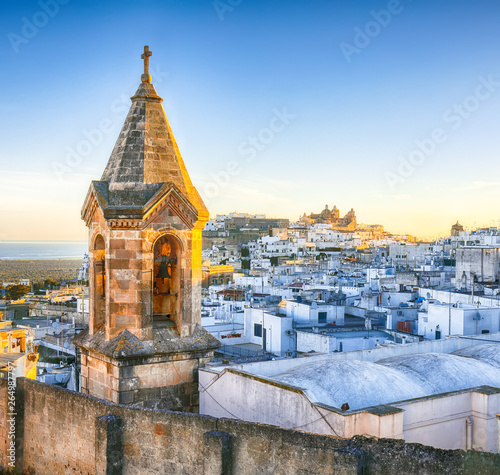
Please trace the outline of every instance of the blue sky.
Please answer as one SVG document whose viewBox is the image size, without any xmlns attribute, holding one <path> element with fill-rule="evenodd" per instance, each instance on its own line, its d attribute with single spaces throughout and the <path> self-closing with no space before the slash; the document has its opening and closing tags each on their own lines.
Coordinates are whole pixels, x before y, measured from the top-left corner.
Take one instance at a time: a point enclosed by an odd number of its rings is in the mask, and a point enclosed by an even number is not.
<svg viewBox="0 0 500 475">
<path fill-rule="evenodd" d="M 468 227 L 498 225 L 500 218 L 495 206 L 500 196 L 500 59 L 499 2 L 392 0 L 388 1 L 200 0 L 122 1 L 44 0 L 4 3 L 0 20 L 0 53 L 2 60 L 0 115 L 0 202 L 2 209 L 0 239 L 86 239 L 86 230 L 79 213 L 91 179 L 100 179 L 140 79 L 142 47 L 147 43 L 153 53 L 150 62 L 152 75 L 187 166 L 212 215 L 236 210 L 292 218 L 336 204 L 342 214 L 354 207 L 359 222 L 383 224 L 390 231 L 429 237 L 446 234 L 457 219 Z"/>
</svg>

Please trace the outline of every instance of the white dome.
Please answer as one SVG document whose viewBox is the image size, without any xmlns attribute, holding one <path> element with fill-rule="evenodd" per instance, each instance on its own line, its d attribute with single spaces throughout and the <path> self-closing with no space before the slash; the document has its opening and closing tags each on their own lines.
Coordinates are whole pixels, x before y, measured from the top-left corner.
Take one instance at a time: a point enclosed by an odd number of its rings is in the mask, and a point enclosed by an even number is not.
<svg viewBox="0 0 500 475">
<path fill-rule="evenodd" d="M 493 366 L 500 369 L 500 345 L 497 343 L 493 343 L 491 344 L 487 344 L 474 346 L 453 352 L 452 354 L 455 355 L 467 358 L 472 358 L 484 362 Z"/>
<path fill-rule="evenodd" d="M 384 404 L 389 404 L 409 399 L 428 396 L 486 385 L 500 388 L 500 347 L 493 345 L 481 345 L 460 351 L 461 357 L 457 354 L 445 354 L 429 353 L 408 355 L 381 360 L 376 363 L 356 360 L 331 360 L 309 361 L 277 375 L 272 380 L 304 390 L 311 401 L 319 402 L 339 409 L 345 402 L 353 410 Z"/>
<path fill-rule="evenodd" d="M 417 354 L 391 358 L 379 361 L 377 363 L 402 372 L 411 379 L 418 382 L 428 395 L 432 395 L 447 392 L 460 390 L 485 385 L 500 387 L 500 369 L 485 362 L 450 354 L 425 353 L 427 354 Z"/>
<path fill-rule="evenodd" d="M 424 396 L 425 392 L 419 384 L 403 373 L 374 363 L 355 360 L 340 360 L 336 361 L 321 361 L 306 363 L 277 375 L 273 379 L 286 384 L 304 389 L 310 400 L 339 408 L 345 403 L 349 404 L 350 409 L 357 409 L 390 402 Z"/>
</svg>

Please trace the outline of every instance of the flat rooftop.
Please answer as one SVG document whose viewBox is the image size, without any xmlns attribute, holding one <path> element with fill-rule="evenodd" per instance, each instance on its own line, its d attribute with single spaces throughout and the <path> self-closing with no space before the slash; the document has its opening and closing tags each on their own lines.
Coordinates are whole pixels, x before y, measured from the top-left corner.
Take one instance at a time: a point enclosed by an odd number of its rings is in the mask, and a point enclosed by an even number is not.
<svg viewBox="0 0 500 475">
<path fill-rule="evenodd" d="M 353 331 L 345 330 L 335 330 L 330 327 L 328 328 L 322 328 L 318 331 L 314 331 L 310 329 L 297 329 L 297 332 L 302 331 L 302 332 L 320 334 L 334 337 L 343 339 L 354 338 L 361 338 L 378 337 L 393 340 L 393 337 L 389 334 L 385 332 L 378 330 L 351 330 Z"/>
</svg>

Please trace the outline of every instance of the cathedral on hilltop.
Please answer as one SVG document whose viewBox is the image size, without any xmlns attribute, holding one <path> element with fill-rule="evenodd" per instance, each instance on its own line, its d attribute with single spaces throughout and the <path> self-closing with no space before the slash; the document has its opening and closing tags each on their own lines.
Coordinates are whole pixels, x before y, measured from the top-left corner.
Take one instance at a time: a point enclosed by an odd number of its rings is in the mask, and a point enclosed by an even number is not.
<svg viewBox="0 0 500 475">
<path fill-rule="evenodd" d="M 451 236 L 455 236 L 453 237 L 459 236 L 460 232 L 463 232 L 464 230 L 464 229 L 463 225 L 459 224 L 458 220 L 456 223 L 457 224 L 452 225 L 451 230 Z"/>
<path fill-rule="evenodd" d="M 143 49 L 144 71 L 139 88 L 131 99 L 132 105 L 100 181 L 92 181 L 82 209 L 82 217 L 89 229 L 89 327 L 74 338 L 74 342 L 81 352 L 81 392 L 118 403 L 198 412 L 197 369 L 209 360 L 220 343 L 201 327 L 201 270 L 202 230 L 210 215 L 190 179 L 164 111 L 161 98 L 157 94 L 148 71 L 150 52 L 147 46 Z"/>
<path fill-rule="evenodd" d="M 314 224 L 328 224 L 332 225 L 332 229 L 347 231 L 355 231 L 357 228 L 357 223 L 355 213 L 352 208 L 344 217 L 340 218 L 339 211 L 335 205 L 331 211 L 326 204 L 325 209 L 318 214 L 312 213 L 308 216 L 305 214 L 300 218 L 300 222 L 305 225 Z"/>
</svg>

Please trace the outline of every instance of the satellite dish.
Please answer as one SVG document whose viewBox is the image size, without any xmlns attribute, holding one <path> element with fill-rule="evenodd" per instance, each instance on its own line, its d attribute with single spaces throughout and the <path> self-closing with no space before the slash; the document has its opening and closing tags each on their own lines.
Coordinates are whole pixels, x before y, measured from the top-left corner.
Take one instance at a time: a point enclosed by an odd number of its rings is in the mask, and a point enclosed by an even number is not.
<svg viewBox="0 0 500 475">
<path fill-rule="evenodd" d="M 60 325 L 60 323 L 58 322 L 53 322 L 52 325 L 53 328 L 58 328 Z"/>
<path fill-rule="evenodd" d="M 312 302 L 311 307 L 312 309 L 316 309 L 318 308 L 318 304 L 316 302 Z"/>
</svg>

